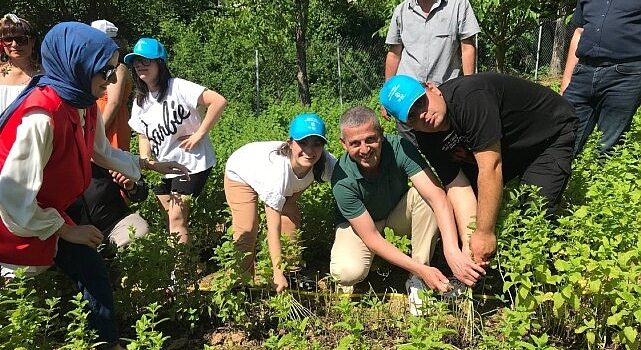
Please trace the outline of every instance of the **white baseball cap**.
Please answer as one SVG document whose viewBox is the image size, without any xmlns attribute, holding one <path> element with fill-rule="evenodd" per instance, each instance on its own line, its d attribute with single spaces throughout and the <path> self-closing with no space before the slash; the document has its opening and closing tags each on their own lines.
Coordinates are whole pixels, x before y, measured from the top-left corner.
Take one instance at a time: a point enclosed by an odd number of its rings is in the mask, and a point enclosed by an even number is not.
<svg viewBox="0 0 641 350">
<path fill-rule="evenodd" d="M 102 19 L 103 20 L 98 20 L 91 22 L 91 26 L 102 31 L 112 38 L 117 36 L 118 29 L 112 22 Z"/>
</svg>

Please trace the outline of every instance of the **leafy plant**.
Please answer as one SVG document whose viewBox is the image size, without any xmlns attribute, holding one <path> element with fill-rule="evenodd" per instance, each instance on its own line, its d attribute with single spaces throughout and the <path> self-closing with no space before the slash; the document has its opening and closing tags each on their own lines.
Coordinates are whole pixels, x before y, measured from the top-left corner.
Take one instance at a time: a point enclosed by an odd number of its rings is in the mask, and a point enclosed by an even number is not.
<svg viewBox="0 0 641 350">
<path fill-rule="evenodd" d="M 83 300 L 82 293 L 78 293 L 70 302 L 74 305 L 73 309 L 66 313 L 66 316 L 70 323 L 66 326 L 67 334 L 65 338 L 65 345 L 59 349 L 76 350 L 85 350 L 100 345 L 96 341 L 98 337 L 96 334 L 95 330 L 89 328 L 87 305 L 89 301 Z"/>
<path fill-rule="evenodd" d="M 142 315 L 140 319 L 136 321 L 135 328 L 137 338 L 133 340 L 129 340 L 130 342 L 127 346 L 127 350 L 161 350 L 166 340 L 170 338 L 169 336 L 163 336 L 163 333 L 157 330 L 159 324 L 168 320 L 167 318 L 159 320 L 157 320 L 158 316 L 158 311 L 160 308 L 159 304 L 153 303 L 146 308 L 148 312 Z"/>
<path fill-rule="evenodd" d="M 48 333 L 53 327 L 60 298 L 49 298 L 45 300 L 46 307 L 39 306 L 41 301 L 30 283 L 34 279 L 27 276 L 25 269 L 17 269 L 13 278 L 0 290 L 0 311 L 4 316 L 0 323 L 0 349 L 45 349 L 49 347 Z"/>
<path fill-rule="evenodd" d="M 213 259 L 218 265 L 220 270 L 216 277 L 211 282 L 211 290 L 209 312 L 217 316 L 223 322 L 232 322 L 239 325 L 248 325 L 249 319 L 245 309 L 247 294 L 240 286 L 247 284 L 247 276 L 240 271 L 240 263 L 244 255 L 235 248 L 232 236 L 232 231 L 230 228 L 226 235 L 221 238 L 222 243 L 215 249 L 215 254 Z"/>
</svg>

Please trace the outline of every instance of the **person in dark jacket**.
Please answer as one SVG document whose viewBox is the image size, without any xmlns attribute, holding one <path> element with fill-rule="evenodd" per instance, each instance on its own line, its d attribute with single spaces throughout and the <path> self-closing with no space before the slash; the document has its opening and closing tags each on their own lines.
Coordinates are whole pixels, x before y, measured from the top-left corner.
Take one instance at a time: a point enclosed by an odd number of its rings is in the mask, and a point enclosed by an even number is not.
<svg viewBox="0 0 641 350">
<path fill-rule="evenodd" d="M 104 241 L 114 243 L 119 249 L 129 244 L 132 236 L 140 237 L 148 233 L 148 224 L 138 213 L 131 210 L 126 200 L 139 203 L 148 197 L 148 187 L 142 178 L 137 181 L 132 181 L 118 173 L 111 174 L 108 170 L 92 163 L 92 177 L 90 185 L 85 191 L 66 211 L 75 223 L 82 225 L 93 225 L 103 233 Z"/>
<path fill-rule="evenodd" d="M 559 92 L 574 106 L 579 122 L 574 152 L 579 155 L 595 126 L 603 133 L 599 143 L 601 154 L 609 154 L 614 146 L 619 143 L 625 133 L 630 130 L 634 115 L 641 104 L 641 85 L 639 81 L 641 74 L 641 0 L 620 0 L 600 1 L 578 0 L 572 22 L 576 27 L 570 45 L 565 69 Z"/>
</svg>

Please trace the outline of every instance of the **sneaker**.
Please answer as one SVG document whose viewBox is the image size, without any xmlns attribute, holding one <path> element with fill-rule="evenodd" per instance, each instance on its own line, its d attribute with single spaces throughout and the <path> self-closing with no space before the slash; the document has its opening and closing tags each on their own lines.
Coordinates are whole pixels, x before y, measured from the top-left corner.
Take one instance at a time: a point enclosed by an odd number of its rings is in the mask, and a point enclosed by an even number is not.
<svg viewBox="0 0 641 350">
<path fill-rule="evenodd" d="M 352 295 L 354 292 L 354 286 L 348 286 L 344 285 L 336 284 L 336 293 L 341 294 L 348 295 Z"/>
<path fill-rule="evenodd" d="M 444 298 L 449 298 L 454 299 L 458 298 L 462 296 L 466 293 L 468 287 L 454 276 L 448 278 L 450 288 L 448 291 L 441 294 Z"/>
<path fill-rule="evenodd" d="M 408 296 L 409 308 L 410 313 L 415 316 L 422 316 L 423 314 L 422 310 L 421 310 L 423 302 L 419 295 L 419 291 L 423 291 L 427 290 L 427 286 L 424 283 L 417 275 L 411 274 L 409 279 L 407 280 L 405 284 Z"/>
</svg>

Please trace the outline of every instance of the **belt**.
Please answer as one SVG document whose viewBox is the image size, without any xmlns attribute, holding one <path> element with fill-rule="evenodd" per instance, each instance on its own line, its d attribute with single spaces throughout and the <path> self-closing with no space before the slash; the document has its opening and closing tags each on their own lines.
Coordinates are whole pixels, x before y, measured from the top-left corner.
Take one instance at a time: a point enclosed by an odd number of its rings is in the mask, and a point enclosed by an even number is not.
<svg viewBox="0 0 641 350">
<path fill-rule="evenodd" d="M 600 58 L 583 57 L 579 59 L 579 63 L 592 66 L 610 66 L 618 64 L 633 62 L 641 62 L 641 57 L 638 57 L 622 59 Z"/>
</svg>

